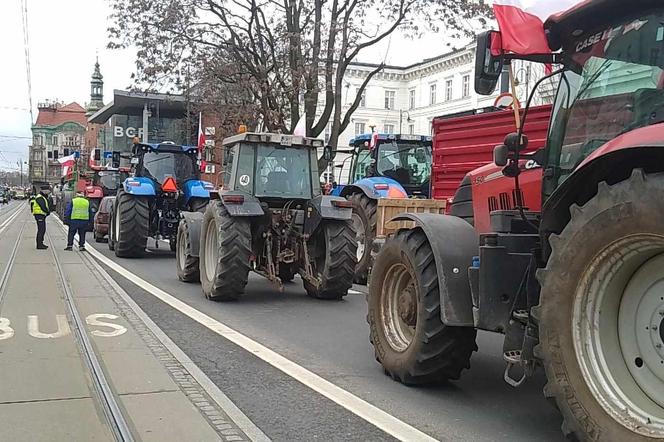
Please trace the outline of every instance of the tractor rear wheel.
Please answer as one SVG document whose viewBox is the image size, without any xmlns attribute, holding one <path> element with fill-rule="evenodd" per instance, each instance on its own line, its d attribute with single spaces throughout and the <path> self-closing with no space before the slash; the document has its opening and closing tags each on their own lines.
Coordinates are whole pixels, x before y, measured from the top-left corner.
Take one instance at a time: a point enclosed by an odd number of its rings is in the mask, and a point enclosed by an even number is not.
<svg viewBox="0 0 664 442">
<path fill-rule="evenodd" d="M 383 246 L 375 261 L 367 298 L 368 306 L 367 320 L 370 326 L 370 340 L 374 348 L 376 359 L 393 379 L 408 385 L 432 383 L 459 378 L 462 370 L 469 368 L 472 353 L 477 350 L 475 329 L 468 327 L 452 327 L 444 325 L 441 320 L 439 283 L 433 251 L 424 233 L 418 228 L 399 232 Z"/>
<path fill-rule="evenodd" d="M 368 279 L 368 274 L 371 263 L 371 256 L 372 244 L 376 234 L 377 222 L 377 205 L 376 201 L 369 198 L 365 195 L 361 193 L 356 193 L 347 198 L 353 202 L 353 210 L 352 221 L 355 229 L 357 245 L 357 263 L 355 273 L 354 282 L 360 284 L 366 284 Z"/>
<path fill-rule="evenodd" d="M 205 212 L 201 231 L 200 254 L 199 262 L 200 276 L 203 292 L 208 299 L 222 301 L 236 300 L 242 294 L 247 283 L 250 269 L 251 245 L 251 233 L 250 222 L 247 218 L 231 216 L 223 204 L 219 200 L 209 203 Z"/>
<path fill-rule="evenodd" d="M 563 430 L 569 437 L 587 440 L 646 442 L 664 438 L 664 300 L 664 227 L 661 216 L 664 211 L 664 173 L 647 175 L 636 169 L 629 178 L 612 186 L 600 182 L 597 194 L 581 207 L 574 205 L 570 211 L 571 219 L 559 235 L 552 234 L 549 239 L 551 251 L 546 268 L 537 273 L 541 286 L 540 305 L 531 312 L 539 325 L 540 344 L 536 348 L 536 356 L 542 359 L 548 380 L 545 395 L 555 400 L 563 416 Z"/>
<path fill-rule="evenodd" d="M 304 279 L 304 287 L 309 296 L 319 299 L 327 299 L 338 300 L 347 295 L 348 291 L 352 286 L 356 263 L 356 250 L 357 244 L 353 225 L 347 221 L 337 221 L 323 220 L 308 246 L 310 258 L 314 274 L 320 282 L 318 288 Z"/>
<path fill-rule="evenodd" d="M 176 258 L 177 274 L 179 279 L 184 282 L 196 282 L 200 280 L 199 267 L 199 258 L 191 255 L 192 245 L 192 237 L 187 220 L 182 218 L 178 227 L 177 239 Z"/>
<path fill-rule="evenodd" d="M 115 254 L 119 257 L 134 258 L 143 256 L 146 248 L 150 221 L 150 208 L 149 199 L 146 197 L 131 195 L 121 190 L 118 193 L 113 217 L 114 241 Z"/>
</svg>

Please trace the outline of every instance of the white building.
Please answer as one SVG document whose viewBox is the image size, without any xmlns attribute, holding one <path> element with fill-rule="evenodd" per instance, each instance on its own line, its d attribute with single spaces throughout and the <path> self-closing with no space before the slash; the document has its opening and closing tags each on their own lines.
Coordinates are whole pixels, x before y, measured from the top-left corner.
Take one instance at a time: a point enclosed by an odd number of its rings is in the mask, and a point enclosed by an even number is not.
<svg viewBox="0 0 664 442">
<path fill-rule="evenodd" d="M 350 124 L 340 137 L 338 147 L 347 146 L 350 139 L 358 134 L 371 132 L 371 125 L 379 132 L 427 135 L 431 134 L 432 120 L 436 117 L 481 108 L 493 106 L 496 98 L 500 93 L 500 84 L 492 96 L 479 96 L 474 90 L 475 45 L 471 44 L 463 48 L 405 67 L 389 66 L 374 76 L 366 88 L 364 98 L 360 106 L 354 113 Z M 345 104 L 343 111 L 344 114 L 354 101 L 358 90 L 368 74 L 376 68 L 375 64 L 357 62 L 350 65 L 345 75 L 343 96 Z M 530 63 L 516 62 L 514 68 L 517 81 L 517 97 L 524 105 L 526 100 L 526 92 L 531 90 L 537 78 L 541 78 L 544 72 L 543 66 Z M 534 104 L 550 103 L 553 96 L 553 85 L 548 83 L 539 88 Z"/>
</svg>

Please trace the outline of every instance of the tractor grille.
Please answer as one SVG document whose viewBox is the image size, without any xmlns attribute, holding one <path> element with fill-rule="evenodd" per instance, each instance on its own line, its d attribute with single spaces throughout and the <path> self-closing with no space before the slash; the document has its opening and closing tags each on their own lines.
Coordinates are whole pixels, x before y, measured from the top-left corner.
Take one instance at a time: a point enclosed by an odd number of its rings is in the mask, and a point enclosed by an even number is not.
<svg viewBox="0 0 664 442">
<path fill-rule="evenodd" d="M 522 190 L 512 190 L 511 196 L 508 192 L 501 192 L 498 197 L 492 196 L 488 198 L 488 202 L 489 212 L 500 210 L 512 210 L 520 205 L 525 208 L 525 203 Z"/>
</svg>

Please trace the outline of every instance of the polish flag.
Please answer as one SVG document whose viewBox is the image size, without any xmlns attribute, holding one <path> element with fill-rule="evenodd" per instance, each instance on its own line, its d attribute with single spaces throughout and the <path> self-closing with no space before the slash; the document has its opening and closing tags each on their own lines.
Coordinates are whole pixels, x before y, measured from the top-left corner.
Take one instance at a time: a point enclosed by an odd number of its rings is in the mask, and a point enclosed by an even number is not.
<svg viewBox="0 0 664 442">
<path fill-rule="evenodd" d="M 205 148 L 206 138 L 203 130 L 202 123 L 202 112 L 200 112 L 199 115 L 198 141 L 198 159 L 200 162 L 200 168 L 201 172 L 204 172 L 206 168 L 206 161 L 202 157 L 202 153 Z"/>
<path fill-rule="evenodd" d="M 566 11 L 586 0 L 494 0 L 493 10 L 502 36 L 502 47 L 504 51 L 521 55 L 546 54 L 551 52 L 544 31 L 544 22 L 551 16 Z"/>
<path fill-rule="evenodd" d="M 76 156 L 75 154 L 71 154 L 71 155 L 59 158 L 58 161 L 62 168 L 62 176 L 64 177 L 68 175 L 73 169 L 76 160 Z"/>
<path fill-rule="evenodd" d="M 372 133 L 372 134 L 369 145 L 369 149 L 372 150 L 377 146 L 379 134 L 374 130 Z"/>
</svg>

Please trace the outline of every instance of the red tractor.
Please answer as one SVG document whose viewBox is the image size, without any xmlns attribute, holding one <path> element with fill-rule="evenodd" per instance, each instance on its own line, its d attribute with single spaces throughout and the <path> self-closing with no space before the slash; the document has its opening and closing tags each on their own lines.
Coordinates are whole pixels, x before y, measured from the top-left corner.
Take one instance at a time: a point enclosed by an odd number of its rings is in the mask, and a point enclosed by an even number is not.
<svg viewBox="0 0 664 442">
<path fill-rule="evenodd" d="M 405 214 L 396 218 L 414 222 L 416 228 L 399 230 L 377 255 L 370 280 L 368 318 L 375 355 L 390 377 L 410 385 L 458 379 L 476 349 L 476 330 L 484 330 L 504 334 L 505 380 L 516 388 L 541 366 L 549 379 L 543 393 L 555 401 L 565 420 L 562 428 L 568 437 L 597 441 L 651 441 L 664 438 L 664 177 L 664 5 L 658 0 L 589 0 L 567 12 L 550 18 L 544 25 L 552 53 L 527 59 L 562 65 L 554 74 L 560 78 L 545 148 L 526 155 L 526 133 L 510 134 L 494 152 L 494 160 L 503 172 L 487 183 L 487 175 L 475 171 L 464 185 L 472 192 L 473 214 L 489 214 L 489 226 L 472 226 L 467 219 L 451 215 Z M 504 64 L 517 56 L 493 51 L 501 35 L 489 31 L 478 38 L 475 88 L 479 94 L 493 92 Z M 522 196 L 525 188 L 539 188 L 542 210 L 526 210 Z M 501 211 L 500 194 L 515 195 L 516 206 Z M 527 163 L 542 165 L 540 178 L 528 181 Z"/>
</svg>

